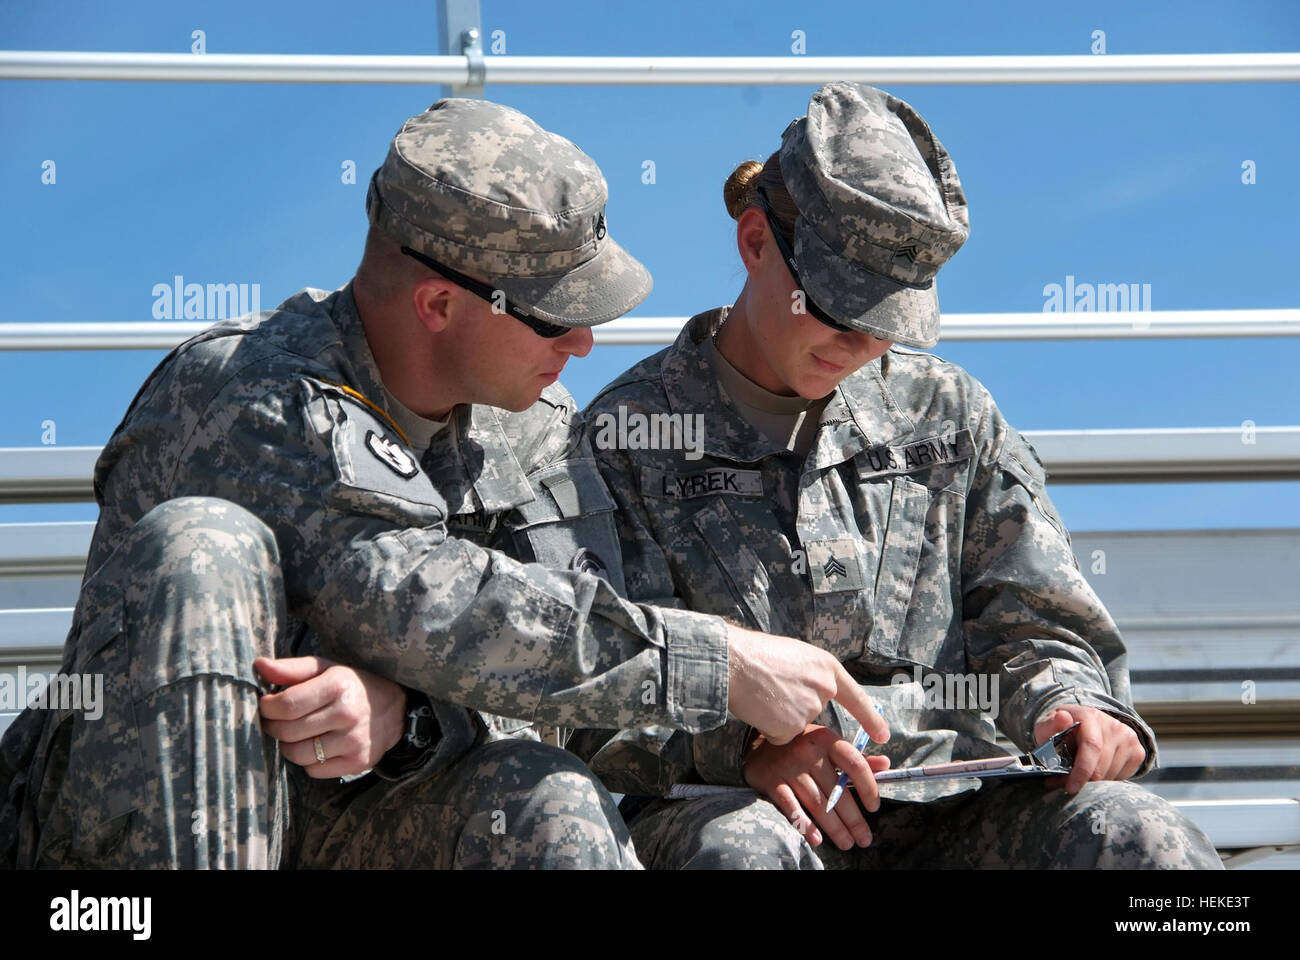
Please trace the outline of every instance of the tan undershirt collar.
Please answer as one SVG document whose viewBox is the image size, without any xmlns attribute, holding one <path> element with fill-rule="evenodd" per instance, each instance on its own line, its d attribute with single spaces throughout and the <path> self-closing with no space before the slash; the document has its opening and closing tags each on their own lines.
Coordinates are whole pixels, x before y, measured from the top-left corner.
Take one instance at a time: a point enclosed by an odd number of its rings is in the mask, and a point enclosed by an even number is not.
<svg viewBox="0 0 1300 960">
<path fill-rule="evenodd" d="M 717 348 L 711 337 L 703 342 L 702 348 L 724 389 L 747 421 L 765 436 L 799 454 L 807 454 L 815 439 L 821 415 L 830 397 L 812 400 L 797 396 L 783 396 L 772 392 L 753 382 L 726 359 Z"/>
<path fill-rule="evenodd" d="M 393 418 L 406 434 L 412 448 L 421 456 L 427 451 L 434 437 L 443 429 L 447 427 L 449 420 L 432 420 L 418 415 L 404 405 L 385 386 L 384 390 L 386 403 Z"/>
</svg>

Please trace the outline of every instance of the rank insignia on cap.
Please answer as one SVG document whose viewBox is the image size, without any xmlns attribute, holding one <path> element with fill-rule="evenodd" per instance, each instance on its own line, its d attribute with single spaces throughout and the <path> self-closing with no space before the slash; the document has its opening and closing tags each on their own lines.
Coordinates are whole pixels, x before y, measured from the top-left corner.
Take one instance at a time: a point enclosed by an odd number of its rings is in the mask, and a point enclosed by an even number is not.
<svg viewBox="0 0 1300 960">
<path fill-rule="evenodd" d="M 580 548 L 571 560 L 570 569 L 574 571 L 590 573 L 608 579 L 606 566 L 596 553 L 587 548 Z"/>
<path fill-rule="evenodd" d="M 847 576 L 847 571 L 844 565 L 839 559 L 832 555 L 823 566 L 823 572 L 828 579 L 833 576 L 837 575 L 842 576 Z"/>
<path fill-rule="evenodd" d="M 917 245 L 913 243 L 899 247 L 895 252 L 894 257 L 902 256 L 910 263 L 915 263 L 919 252 Z"/>
<path fill-rule="evenodd" d="M 366 433 L 366 445 L 377 458 L 400 476 L 408 479 L 416 475 L 418 467 L 414 460 L 403 447 L 387 436 L 378 434 L 371 430 Z"/>
</svg>

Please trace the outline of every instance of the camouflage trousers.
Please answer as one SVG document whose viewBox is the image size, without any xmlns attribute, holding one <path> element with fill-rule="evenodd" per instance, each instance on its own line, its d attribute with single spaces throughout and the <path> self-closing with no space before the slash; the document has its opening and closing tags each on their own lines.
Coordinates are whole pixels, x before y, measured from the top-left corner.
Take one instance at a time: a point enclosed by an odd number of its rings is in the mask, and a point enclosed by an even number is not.
<svg viewBox="0 0 1300 960">
<path fill-rule="evenodd" d="M 1072 797 L 1060 789 L 1047 790 L 1037 779 L 1018 782 L 985 783 L 980 789 L 924 803 L 884 800 L 878 813 L 864 815 L 873 835 L 871 846 L 842 852 L 826 839 L 814 850 L 772 804 L 750 790 L 686 800 L 654 801 L 628 821 L 641 862 L 651 869 L 1001 869 L 1222 869 L 1222 862 L 1205 833 L 1168 802 L 1131 782 L 1093 781 Z"/>
<path fill-rule="evenodd" d="M 20 867 L 188 868 L 373 867 L 539 868 L 640 866 L 613 800 L 580 760 L 557 747 L 520 739 L 482 744 L 431 773 L 391 782 L 371 773 L 352 781 L 312 780 L 281 757 L 275 740 L 261 734 L 257 698 L 269 689 L 252 668 L 254 657 L 293 655 L 276 543 L 268 528 L 247 511 L 224 501 L 187 497 L 161 504 L 140 520 L 110 558 L 83 585 L 62 670 L 103 675 L 102 716 L 92 720 L 85 711 L 26 710 L 0 740 L 0 860 L 10 857 Z"/>
</svg>

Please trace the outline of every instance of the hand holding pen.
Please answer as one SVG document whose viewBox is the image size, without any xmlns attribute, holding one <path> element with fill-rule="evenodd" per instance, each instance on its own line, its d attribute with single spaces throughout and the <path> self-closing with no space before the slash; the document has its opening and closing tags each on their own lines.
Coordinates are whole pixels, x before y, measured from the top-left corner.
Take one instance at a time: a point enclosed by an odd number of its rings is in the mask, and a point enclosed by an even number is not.
<svg viewBox="0 0 1300 960">
<path fill-rule="evenodd" d="M 849 776 L 847 771 L 841 773 L 825 808 L 825 812 L 829 814 L 834 809 L 841 797 L 848 782 Z M 853 742 L 853 750 L 858 753 L 862 752 L 871 739 L 865 728 L 861 728 Z M 883 717 L 883 710 L 880 705 L 876 704 L 875 711 Z"/>
<path fill-rule="evenodd" d="M 873 775 L 889 766 L 888 758 L 881 756 L 865 756 L 849 741 L 841 738 L 833 729 L 809 724 L 803 732 L 788 744 L 775 745 L 759 737 L 744 760 L 744 774 L 747 784 L 768 799 L 815 848 L 823 842 L 823 835 L 842 851 L 871 843 L 871 832 L 861 812 L 878 809 L 879 803 Z M 846 771 L 857 789 L 857 802 L 839 804 L 838 809 L 825 811 L 826 799 L 833 789 L 840 769 Z"/>
</svg>

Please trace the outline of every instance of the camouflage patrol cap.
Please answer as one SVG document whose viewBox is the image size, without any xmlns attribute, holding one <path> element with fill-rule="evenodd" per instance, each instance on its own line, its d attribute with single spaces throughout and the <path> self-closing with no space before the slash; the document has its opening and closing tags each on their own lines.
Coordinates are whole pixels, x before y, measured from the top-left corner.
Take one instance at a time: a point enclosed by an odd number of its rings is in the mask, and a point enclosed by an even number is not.
<svg viewBox="0 0 1300 960">
<path fill-rule="evenodd" d="M 908 104 L 876 88 L 857 83 L 837 82 L 822 86 L 811 98 L 807 115 L 792 122 L 785 131 L 779 157 L 784 182 L 800 213 L 794 232 L 794 256 L 806 295 L 833 319 L 878 337 L 917 347 L 932 347 L 939 337 L 939 311 L 934 279 L 940 267 L 961 247 L 970 232 L 965 196 L 950 156 L 922 118 Z"/>
<path fill-rule="evenodd" d="M 406 121 L 391 143 L 387 157 L 371 178 L 366 203 L 370 223 L 395 240 L 460 272 L 482 279 L 539 319 L 567 326 L 588 326 L 611 320 L 629 311 L 649 294 L 652 283 L 648 271 L 608 235 L 605 217 L 607 187 L 598 165 L 569 140 L 545 130 L 516 109 L 481 100 L 448 98 Z"/>
</svg>

